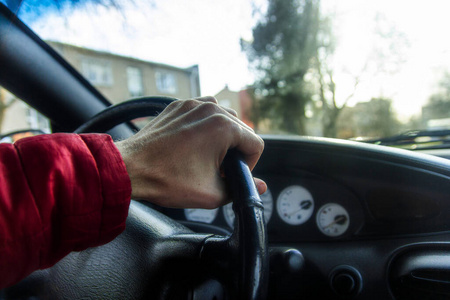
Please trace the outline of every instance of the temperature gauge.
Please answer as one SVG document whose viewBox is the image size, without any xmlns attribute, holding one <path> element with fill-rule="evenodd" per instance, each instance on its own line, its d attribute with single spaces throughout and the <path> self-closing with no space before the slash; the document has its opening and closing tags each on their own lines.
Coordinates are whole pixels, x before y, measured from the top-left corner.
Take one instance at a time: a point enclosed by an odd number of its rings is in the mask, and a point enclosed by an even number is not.
<svg viewBox="0 0 450 300">
<path fill-rule="evenodd" d="M 279 196 L 277 200 L 277 210 L 278 214 L 283 221 L 291 225 L 299 225 L 304 223 L 310 218 L 313 213 L 314 207 L 314 201 L 310 192 L 306 189 L 300 186 L 289 186 L 282 191 Z"/>
<path fill-rule="evenodd" d="M 350 222 L 349 214 L 345 208 L 338 204 L 334 203 L 330 203 L 323 206 L 318 210 L 316 219 L 319 230 L 324 234 L 331 237 L 336 237 L 341 235 L 345 233 L 349 226 Z"/>
</svg>

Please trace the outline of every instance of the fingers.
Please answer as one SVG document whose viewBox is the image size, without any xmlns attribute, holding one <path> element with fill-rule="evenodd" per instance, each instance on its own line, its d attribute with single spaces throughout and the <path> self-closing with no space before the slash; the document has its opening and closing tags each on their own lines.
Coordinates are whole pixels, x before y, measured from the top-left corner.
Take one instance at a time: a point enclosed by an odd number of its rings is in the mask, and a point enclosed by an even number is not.
<svg viewBox="0 0 450 300">
<path fill-rule="evenodd" d="M 237 117 L 236 112 L 217 105 L 217 100 L 213 97 L 205 97 L 195 99 L 199 102 L 196 107 L 187 112 L 183 119 L 178 120 L 180 124 L 186 124 L 186 122 L 195 122 L 204 121 L 206 125 L 204 129 L 214 132 L 211 138 L 217 141 L 217 135 L 223 139 L 227 137 L 228 143 L 225 150 L 236 147 L 243 155 L 250 169 L 253 169 L 260 157 L 264 148 L 264 143 L 262 139 L 254 133 L 254 130 Z M 187 106 L 190 108 L 196 104 L 188 101 Z M 223 160 L 224 153 L 220 160 Z"/>
<path fill-rule="evenodd" d="M 245 130 L 241 130 L 239 135 L 235 137 L 236 139 L 235 143 L 235 147 L 243 154 L 246 161 L 250 169 L 253 170 L 263 152 L 264 148 L 264 142 L 262 138 L 252 132 Z"/>
<path fill-rule="evenodd" d="M 226 192 L 226 190 L 223 178 L 219 177 L 217 177 L 217 183 L 216 187 L 218 187 L 218 188 L 214 193 L 214 195 L 222 195 L 219 198 L 212 200 L 208 202 L 211 206 L 207 208 L 211 208 L 210 209 L 225 205 L 231 201 Z M 254 177 L 254 182 L 256 187 L 259 194 L 260 195 L 264 194 L 267 190 L 267 184 L 262 180 L 258 178 Z"/>
<path fill-rule="evenodd" d="M 252 129 L 240 120 L 233 114 L 226 110 L 222 107 L 216 104 L 209 102 L 198 102 L 191 108 L 189 107 L 187 111 L 179 115 L 177 122 L 181 124 L 191 123 L 205 121 L 209 118 L 217 118 L 225 117 L 231 123 L 236 123 L 237 126 L 245 128 L 253 133 L 253 129 Z M 186 103 L 186 106 L 190 106 L 192 103 Z M 185 110 L 185 108 L 180 107 L 181 110 Z"/>
<path fill-rule="evenodd" d="M 202 97 L 198 97 L 193 99 L 199 101 L 204 102 L 209 102 L 213 103 L 218 104 L 218 102 L 216 98 L 211 96 L 206 96 Z"/>
<path fill-rule="evenodd" d="M 197 124 L 204 122 L 204 127 L 203 131 L 208 131 L 211 135 L 211 141 L 222 143 L 226 142 L 224 152 L 220 159 L 221 161 L 224 155 L 229 148 L 236 148 L 241 151 L 250 169 L 253 169 L 260 157 L 264 148 L 264 143 L 262 139 L 254 133 L 254 130 L 237 117 L 237 113 L 231 109 L 224 108 L 218 105 L 218 101 L 213 97 L 202 97 L 189 100 L 181 100 L 171 103 L 161 115 L 165 117 L 155 125 L 162 126 L 170 123 L 174 128 L 184 126 L 187 124 Z M 198 132 L 197 126 L 195 131 Z"/>
<path fill-rule="evenodd" d="M 233 109 L 222 106 L 221 107 L 216 98 L 209 96 L 205 97 L 201 97 L 197 98 L 194 99 L 200 101 L 205 102 L 209 102 L 217 104 L 223 109 L 235 117 L 238 117 L 237 112 Z"/>
<path fill-rule="evenodd" d="M 235 117 L 237 117 L 237 112 L 234 110 L 230 108 L 225 108 L 227 107 L 220 106 L 216 98 L 215 97 L 208 96 L 204 97 L 201 97 L 195 98 L 191 100 L 180 100 L 175 102 L 180 102 L 180 103 L 184 101 L 184 102 L 189 101 L 197 101 L 203 103 L 212 103 L 217 105 L 224 110 Z M 193 102 L 192 105 L 191 110 L 195 104 Z"/>
<path fill-rule="evenodd" d="M 265 193 L 267 190 L 267 184 L 262 180 L 258 178 L 254 178 L 254 181 L 259 194 L 261 195 Z"/>
<path fill-rule="evenodd" d="M 185 100 L 181 100 L 175 101 L 168 105 L 164 111 L 159 115 L 165 117 L 160 119 L 159 125 L 164 124 L 175 118 L 182 116 L 184 114 L 189 113 L 193 110 L 201 107 L 205 108 L 202 104 L 206 105 L 205 114 L 199 116 L 201 117 L 205 117 L 209 114 L 216 113 L 225 113 L 233 117 L 241 125 L 252 131 L 254 131 L 242 121 L 238 119 L 236 111 L 230 108 L 226 108 L 219 105 L 217 101 L 214 97 L 203 97 L 199 98 Z"/>
<path fill-rule="evenodd" d="M 217 100 L 213 97 L 202 97 L 200 98 L 191 99 L 185 100 L 178 100 L 173 102 L 165 108 L 163 112 L 158 116 L 160 117 L 153 121 L 153 125 L 162 126 L 169 123 L 175 119 L 180 119 L 183 115 L 191 113 L 195 109 L 204 105 L 207 107 L 213 107 L 216 109 L 206 109 L 206 114 L 214 113 L 219 111 L 226 112 L 232 116 L 237 117 L 237 113 L 231 109 L 226 109 L 218 105 Z M 205 117 L 206 115 L 202 116 L 199 116 L 199 118 Z"/>
</svg>

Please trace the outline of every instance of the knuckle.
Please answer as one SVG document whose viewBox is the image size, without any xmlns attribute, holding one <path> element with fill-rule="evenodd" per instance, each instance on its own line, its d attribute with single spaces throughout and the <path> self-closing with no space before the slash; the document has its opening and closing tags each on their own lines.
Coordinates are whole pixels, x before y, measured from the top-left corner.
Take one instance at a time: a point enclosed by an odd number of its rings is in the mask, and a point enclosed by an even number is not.
<svg viewBox="0 0 450 300">
<path fill-rule="evenodd" d="M 200 105 L 199 109 L 206 115 L 211 115 L 216 113 L 220 111 L 220 107 L 216 104 L 211 102 L 205 102 L 201 104 Z"/>
<path fill-rule="evenodd" d="M 193 109 L 199 105 L 197 101 L 193 99 L 188 99 L 190 100 L 183 100 L 181 106 L 181 108 L 185 111 L 189 111 Z"/>
<path fill-rule="evenodd" d="M 197 98 L 197 100 L 205 102 L 209 102 L 217 104 L 218 102 L 216 98 L 211 96 L 205 96 L 203 97 Z"/>
<path fill-rule="evenodd" d="M 165 109 L 170 108 L 170 111 L 174 111 L 176 114 L 181 113 L 183 113 L 192 109 L 195 105 L 194 100 L 178 100 L 173 102 Z"/>
<path fill-rule="evenodd" d="M 233 110 L 235 109 L 227 108 L 226 110 L 231 114 L 236 117 L 238 116 L 237 111 Z"/>
<path fill-rule="evenodd" d="M 165 111 L 171 111 L 175 109 L 180 106 L 181 100 L 177 100 L 170 103 L 170 104 L 166 106 Z"/>
<path fill-rule="evenodd" d="M 260 156 L 264 150 L 265 144 L 264 140 L 261 137 L 254 133 L 252 133 L 249 137 L 252 141 L 252 146 L 255 152 L 255 154 L 257 154 Z"/>
<path fill-rule="evenodd" d="M 261 137 L 257 136 L 259 141 L 258 149 L 260 156 L 263 152 L 265 147 L 265 143 L 263 139 Z"/>
<path fill-rule="evenodd" d="M 221 114 L 215 114 L 210 117 L 210 118 L 215 128 L 226 129 L 224 130 L 229 130 L 233 129 L 234 122 L 232 122 L 230 118 L 225 115 Z"/>
</svg>

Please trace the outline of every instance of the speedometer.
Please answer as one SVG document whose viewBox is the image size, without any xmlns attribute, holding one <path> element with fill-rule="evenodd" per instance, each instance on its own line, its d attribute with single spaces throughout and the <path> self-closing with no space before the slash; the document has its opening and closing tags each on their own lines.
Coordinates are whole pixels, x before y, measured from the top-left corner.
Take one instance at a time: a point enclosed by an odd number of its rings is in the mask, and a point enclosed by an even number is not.
<svg viewBox="0 0 450 300">
<path fill-rule="evenodd" d="M 312 196 L 309 191 L 305 188 L 301 186 L 294 185 L 286 188 L 281 192 L 277 200 L 277 211 L 280 218 L 285 222 L 291 225 L 299 225 L 304 223 L 309 220 L 309 219 L 313 213 L 314 207 L 314 201 Z"/>
<path fill-rule="evenodd" d="M 265 193 L 260 196 L 261 199 L 264 207 L 264 219 L 266 224 L 268 223 L 271 217 L 273 209 L 273 200 L 272 195 L 269 189 L 267 189 Z M 229 203 L 223 207 L 223 211 L 224 217 L 228 225 L 232 228 L 234 227 L 234 222 L 235 216 L 234 212 L 232 208 L 232 203 Z"/>
<path fill-rule="evenodd" d="M 187 220 L 192 221 L 207 223 L 212 223 L 216 217 L 218 213 L 218 208 L 214 209 L 185 209 L 184 212 L 185 216 Z"/>
</svg>

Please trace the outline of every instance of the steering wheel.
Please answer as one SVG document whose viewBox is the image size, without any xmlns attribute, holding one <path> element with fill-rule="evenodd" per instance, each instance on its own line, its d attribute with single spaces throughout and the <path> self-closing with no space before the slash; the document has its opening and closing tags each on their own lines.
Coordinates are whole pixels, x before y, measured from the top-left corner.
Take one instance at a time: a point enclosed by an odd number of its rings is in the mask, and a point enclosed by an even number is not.
<svg viewBox="0 0 450 300">
<path fill-rule="evenodd" d="M 57 265 L 61 269 L 71 268 L 71 272 L 78 273 L 63 281 L 59 279 L 58 289 L 71 284 L 75 288 L 82 286 L 89 288 L 88 283 L 99 284 L 92 293 L 101 292 L 114 298 L 139 298 L 159 288 L 158 298 L 178 298 L 186 293 L 191 295 L 192 299 L 221 299 L 222 292 L 231 299 L 266 299 L 268 283 L 268 259 L 266 227 L 263 216 L 263 206 L 253 180 L 251 172 L 237 150 L 229 150 L 223 165 L 228 187 L 233 201 L 233 209 L 236 215 L 234 230 L 230 236 L 226 237 L 209 234 L 197 234 L 145 205 L 132 201 L 125 232 L 112 242 L 95 250 L 84 251 L 75 257 L 70 257 Z M 74 133 L 104 132 L 119 124 L 140 117 L 157 115 L 169 104 L 177 99 L 162 97 L 144 97 L 114 105 L 101 112 L 77 129 Z M 125 285 L 126 292 L 110 293 L 118 288 L 114 284 Z M 103 267 L 106 267 L 106 280 L 99 279 Z M 126 252 L 121 261 L 117 253 Z M 114 267 L 107 264 L 118 258 Z M 70 280 L 78 282 L 73 284 Z M 78 267 L 69 266 L 73 264 Z"/>
</svg>

